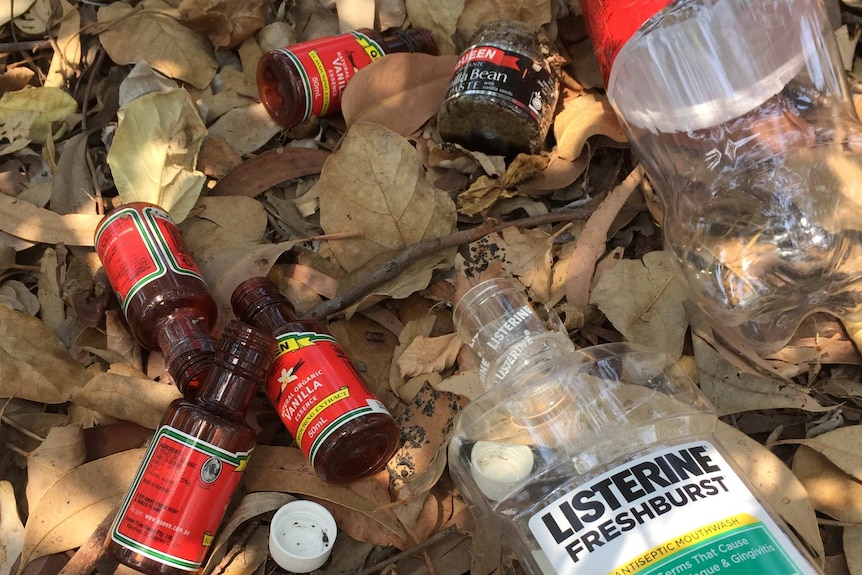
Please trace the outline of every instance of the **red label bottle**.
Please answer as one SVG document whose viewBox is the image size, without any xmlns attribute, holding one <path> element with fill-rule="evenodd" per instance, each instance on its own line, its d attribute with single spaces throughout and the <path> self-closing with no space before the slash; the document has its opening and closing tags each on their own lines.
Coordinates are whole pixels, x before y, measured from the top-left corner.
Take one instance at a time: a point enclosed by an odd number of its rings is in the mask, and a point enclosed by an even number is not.
<svg viewBox="0 0 862 575">
<path fill-rule="evenodd" d="M 362 29 L 335 36 L 325 37 L 296 44 L 265 54 L 258 63 L 257 82 L 261 101 L 273 120 L 284 127 L 291 127 L 313 116 L 324 116 L 340 112 L 341 94 L 349 81 L 357 71 L 388 53 L 399 52 L 422 52 L 432 54 L 437 54 L 436 42 L 429 31 L 417 28 L 402 32 L 398 31 L 385 35 L 370 29 Z"/>
<path fill-rule="evenodd" d="M 599 67 L 606 85 L 610 76 L 611 67 L 616 56 L 622 47 L 644 23 L 671 3 L 673 0 L 582 0 L 581 6 L 586 25 L 599 63 Z"/>
<path fill-rule="evenodd" d="M 226 328 L 213 359 L 213 365 L 196 399 L 178 399 L 170 405 L 156 433 L 115 519 L 107 539 L 107 549 L 118 561 L 146 573 L 172 575 L 197 571 L 203 564 L 256 441 L 256 433 L 245 421 L 245 413 L 258 387 L 262 384 L 272 360 L 275 341 L 267 334 L 240 322 L 231 322 Z"/>
<path fill-rule="evenodd" d="M 289 302 L 267 278 L 250 278 L 239 285 L 233 293 L 231 303 L 237 317 L 275 335 L 278 345 L 274 362 L 267 378 L 266 393 L 287 428 L 320 477 L 331 483 L 347 483 L 381 470 L 399 447 L 400 432 L 396 422 L 383 405 L 369 390 L 340 344 L 316 322 L 297 319 Z"/>
<path fill-rule="evenodd" d="M 217 306 L 180 232 L 167 211 L 153 204 L 137 202 L 124 205 L 105 215 L 95 231 L 95 246 L 109 281 L 121 305 L 132 334 L 143 347 L 152 350 L 162 350 L 167 364 L 174 367 L 170 372 L 181 391 L 188 396 L 194 395 L 208 368 L 215 343 L 209 332 L 217 316 Z"/>
</svg>

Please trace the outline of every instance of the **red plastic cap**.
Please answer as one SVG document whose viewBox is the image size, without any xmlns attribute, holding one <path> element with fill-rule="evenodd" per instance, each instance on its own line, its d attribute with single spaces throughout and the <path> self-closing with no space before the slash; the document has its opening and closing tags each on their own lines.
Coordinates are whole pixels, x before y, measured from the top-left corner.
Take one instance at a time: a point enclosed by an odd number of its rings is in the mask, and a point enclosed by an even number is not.
<svg viewBox="0 0 862 575">
<path fill-rule="evenodd" d="M 581 0 L 581 6 L 588 33 L 592 42 L 603 78 L 607 86 L 614 59 L 622 47 L 647 20 L 670 4 L 673 0 Z"/>
</svg>

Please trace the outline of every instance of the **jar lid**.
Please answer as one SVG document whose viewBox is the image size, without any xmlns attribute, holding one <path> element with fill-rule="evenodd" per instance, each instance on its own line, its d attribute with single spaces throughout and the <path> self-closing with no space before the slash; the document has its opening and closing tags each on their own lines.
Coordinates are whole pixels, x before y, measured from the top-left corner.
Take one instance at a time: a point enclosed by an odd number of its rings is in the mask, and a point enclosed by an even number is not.
<svg viewBox="0 0 862 575">
<path fill-rule="evenodd" d="M 507 443 L 492 441 L 478 441 L 473 446 L 471 456 L 471 471 L 476 484 L 485 496 L 492 501 L 501 501 L 519 485 L 530 476 L 534 463 L 534 457 L 530 448 L 525 445 Z"/>
<path fill-rule="evenodd" d="M 295 573 L 308 573 L 322 566 L 329 557 L 336 538 L 337 528 L 334 518 L 326 508 L 319 504 L 310 501 L 296 500 L 283 506 L 275 513 L 270 526 L 269 551 L 276 563 L 284 570 Z"/>
</svg>

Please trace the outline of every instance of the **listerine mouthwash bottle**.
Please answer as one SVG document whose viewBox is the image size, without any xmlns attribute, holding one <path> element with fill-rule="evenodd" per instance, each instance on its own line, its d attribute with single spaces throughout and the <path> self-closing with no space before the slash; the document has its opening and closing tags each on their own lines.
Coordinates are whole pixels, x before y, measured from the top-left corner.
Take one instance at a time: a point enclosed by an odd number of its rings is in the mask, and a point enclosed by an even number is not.
<svg viewBox="0 0 862 575">
<path fill-rule="evenodd" d="M 524 293 L 510 281 L 495 279 L 475 285 L 454 307 L 454 321 L 460 335 L 481 358 L 484 393 L 461 412 L 448 452 L 451 473 L 480 519 L 499 522 L 510 537 L 512 547 L 529 573 L 572 575 L 809 575 L 821 572 L 808 554 L 754 489 L 713 434 L 718 416 L 690 379 L 664 353 L 628 344 L 609 344 L 576 351 L 565 332 L 550 330 L 529 305 Z"/>
</svg>

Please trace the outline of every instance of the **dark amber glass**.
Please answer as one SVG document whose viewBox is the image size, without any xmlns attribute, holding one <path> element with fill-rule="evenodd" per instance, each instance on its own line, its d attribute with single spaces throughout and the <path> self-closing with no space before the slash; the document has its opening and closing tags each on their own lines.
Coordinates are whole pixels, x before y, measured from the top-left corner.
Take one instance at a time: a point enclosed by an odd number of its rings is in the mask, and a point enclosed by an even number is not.
<svg viewBox="0 0 862 575">
<path fill-rule="evenodd" d="M 344 390 L 352 397 L 366 398 L 379 404 L 343 350 L 319 322 L 296 319 L 293 308 L 274 283 L 262 276 L 245 281 L 236 288 L 231 299 L 233 309 L 238 318 L 274 335 L 279 343 L 279 355 L 284 356 L 292 341 L 305 339 L 306 343 L 318 338 L 325 341 L 302 348 L 303 354 L 297 365 L 302 365 L 303 374 L 311 373 L 319 376 L 299 380 L 320 382 L 322 389 L 315 391 L 306 407 L 311 414 L 314 406 Z M 299 443 L 319 477 L 332 483 L 347 483 L 380 471 L 399 448 L 400 431 L 395 420 L 382 406 L 357 415 L 362 409 L 347 412 L 339 411 L 338 401 L 320 413 L 330 422 L 339 421 L 342 416 L 348 421 L 327 427 L 328 434 L 322 433 L 317 448 Z M 282 371 L 278 358 L 270 371 L 267 381 L 267 394 L 290 432 L 297 422 L 286 417 L 278 400 L 280 383 L 291 370 Z"/>
<path fill-rule="evenodd" d="M 255 445 L 256 433 L 245 421 L 245 413 L 257 390 L 264 380 L 272 359 L 275 341 L 270 335 L 240 322 L 231 322 L 226 328 L 212 360 L 212 365 L 196 399 L 177 399 L 169 406 L 160 426 L 160 431 L 167 429 L 170 433 L 181 434 L 227 453 L 249 453 Z M 152 518 L 145 522 L 150 526 L 181 524 L 198 509 L 215 507 L 219 525 L 233 492 L 220 491 L 215 499 L 206 489 L 187 489 L 183 497 L 176 495 L 183 489 L 174 489 L 171 483 L 184 481 L 185 475 L 161 476 L 157 463 L 151 463 L 146 456 L 139 472 L 141 480 L 134 482 L 106 540 L 106 550 L 121 563 L 150 575 L 186 575 L 197 570 L 192 567 L 179 568 L 169 559 L 161 560 L 154 558 L 160 546 L 154 528 L 135 539 L 131 545 L 122 544 L 117 534 L 126 507 L 132 501 L 143 501 L 152 508 Z M 146 496 L 137 490 L 156 484 L 165 498 L 147 504 Z M 173 544 L 179 547 L 183 544 L 181 530 L 171 534 Z M 241 473 L 241 468 L 230 473 Z"/>
<path fill-rule="evenodd" d="M 327 80 L 323 88 L 316 83 L 317 70 L 310 60 L 304 61 L 305 56 L 312 52 L 324 54 L 335 46 L 347 53 L 350 61 L 346 72 L 350 78 L 356 70 L 367 65 L 371 61 L 350 56 L 351 51 L 361 51 L 356 43 L 352 41 L 352 35 L 348 33 L 340 35 L 321 38 L 288 46 L 283 50 L 270 51 L 261 57 L 257 71 L 257 82 L 260 99 L 266 109 L 275 122 L 287 129 L 314 115 L 328 115 L 340 112 L 340 96 L 344 86 L 336 80 L 327 97 L 328 107 L 323 113 L 316 113 L 311 94 L 326 91 L 325 87 L 330 85 Z M 418 28 L 405 31 L 394 31 L 383 34 L 377 31 L 365 28 L 354 31 L 367 37 L 382 48 L 384 54 L 376 54 L 375 57 L 396 52 L 417 52 L 437 54 L 436 41 L 428 30 Z M 342 73 L 336 73 L 328 64 L 317 60 L 330 80 Z"/>
<path fill-rule="evenodd" d="M 96 249 L 103 263 L 106 275 L 123 307 L 127 322 L 134 337 L 144 348 L 162 351 L 166 358 L 184 357 L 187 361 L 172 361 L 176 371 L 170 373 L 185 396 L 194 395 L 208 367 L 208 357 L 213 354 L 214 342 L 210 332 L 217 316 L 217 306 L 178 229 L 165 211 L 152 204 L 137 202 L 121 206 L 105 215 L 96 230 Z"/>
</svg>

